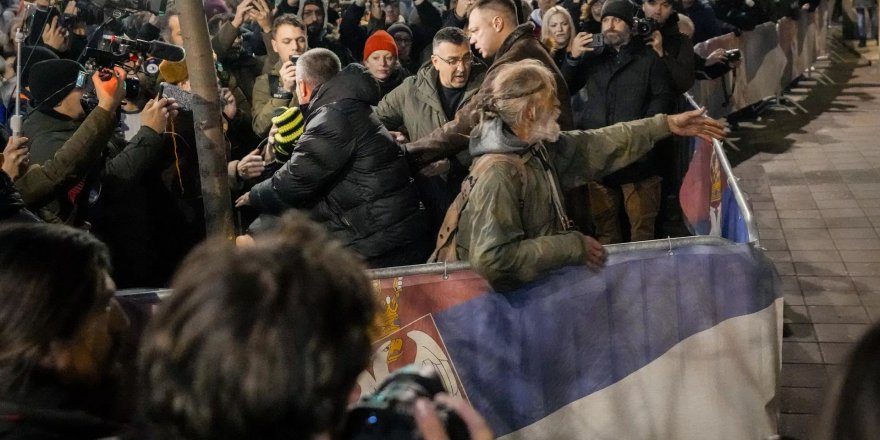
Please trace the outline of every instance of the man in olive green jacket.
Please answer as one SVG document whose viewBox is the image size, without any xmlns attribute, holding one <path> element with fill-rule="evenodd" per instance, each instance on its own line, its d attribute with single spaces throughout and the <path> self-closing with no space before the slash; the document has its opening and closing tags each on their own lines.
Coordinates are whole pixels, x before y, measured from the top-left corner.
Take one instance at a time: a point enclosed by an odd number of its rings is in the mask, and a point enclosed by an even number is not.
<svg viewBox="0 0 880 440">
<path fill-rule="evenodd" d="M 416 75 L 405 79 L 403 83 L 384 97 L 377 107 L 377 113 L 381 121 L 389 130 L 403 132 L 413 141 L 424 137 L 454 118 L 457 111 L 467 104 L 480 88 L 486 69 L 484 65 L 474 63 L 467 37 L 460 28 L 443 28 L 433 38 L 431 62 L 422 66 Z M 446 211 L 452 201 L 458 193 L 471 161 L 470 155 L 463 151 L 458 155 L 439 163 L 447 166 L 426 168 L 415 178 L 430 221 L 430 233 L 432 237 L 436 236 Z"/>
<path fill-rule="evenodd" d="M 596 240 L 571 229 L 563 207 L 562 191 L 600 177 L 627 165 L 649 150 L 656 141 L 671 134 L 686 136 L 724 137 L 724 125 L 704 116 L 701 110 L 670 116 L 662 115 L 594 130 L 561 132 L 556 120 L 560 111 L 550 71 L 536 61 L 526 60 L 507 64 L 499 70 L 489 96 L 480 106 L 482 122 L 471 133 L 469 149 L 474 158 L 466 201 L 458 211 L 457 228 L 451 235 L 441 234 L 435 259 L 443 261 L 441 249 L 454 250 L 453 259 L 465 260 L 498 291 L 510 290 L 541 277 L 549 271 L 571 264 L 584 264 L 596 271 L 605 263 L 606 251 Z M 451 209 L 444 227 L 460 205 L 456 202 Z"/>
</svg>

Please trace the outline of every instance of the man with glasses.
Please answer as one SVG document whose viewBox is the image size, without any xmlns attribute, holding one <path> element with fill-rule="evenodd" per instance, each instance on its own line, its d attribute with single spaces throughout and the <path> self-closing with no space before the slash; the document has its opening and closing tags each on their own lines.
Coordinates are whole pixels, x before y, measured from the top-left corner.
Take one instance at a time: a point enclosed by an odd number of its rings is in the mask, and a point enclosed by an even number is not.
<svg viewBox="0 0 880 440">
<path fill-rule="evenodd" d="M 421 67 L 416 75 L 408 78 L 397 88 L 383 98 L 376 110 L 380 119 L 389 130 L 403 132 L 412 140 L 420 139 L 455 118 L 455 113 L 466 104 L 479 89 L 485 73 L 485 67 L 481 64 L 474 64 L 474 57 L 470 50 L 467 37 L 461 29 L 449 27 L 440 30 L 433 38 L 431 62 Z M 416 180 L 431 220 L 432 235 L 435 236 L 446 210 L 458 192 L 470 161 L 467 153 L 454 157 L 425 171 L 431 176 L 418 176 Z"/>
</svg>

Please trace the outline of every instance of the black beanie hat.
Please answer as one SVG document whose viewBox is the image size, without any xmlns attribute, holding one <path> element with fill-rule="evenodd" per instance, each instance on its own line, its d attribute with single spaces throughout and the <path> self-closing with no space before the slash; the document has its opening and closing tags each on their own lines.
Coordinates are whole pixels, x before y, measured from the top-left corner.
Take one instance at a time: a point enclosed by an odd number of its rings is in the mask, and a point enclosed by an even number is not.
<svg viewBox="0 0 880 440">
<path fill-rule="evenodd" d="M 29 86 L 29 75 L 31 67 L 36 64 L 43 61 L 57 59 L 59 58 L 54 52 L 47 48 L 42 46 L 22 46 L 22 58 L 24 61 L 21 74 L 22 86 L 24 88 Z"/>
<path fill-rule="evenodd" d="M 72 60 L 64 59 L 56 59 L 39 62 L 31 66 L 29 77 L 30 91 L 34 101 L 34 105 L 44 109 L 51 109 L 59 103 L 74 89 L 79 75 L 84 69 L 80 64 Z"/>
<path fill-rule="evenodd" d="M 622 20 L 632 27 L 634 23 L 634 18 L 637 12 L 636 6 L 628 0 L 610 0 L 603 5 L 601 16 L 602 20 L 607 16 L 611 16 L 616 17 Z"/>
</svg>

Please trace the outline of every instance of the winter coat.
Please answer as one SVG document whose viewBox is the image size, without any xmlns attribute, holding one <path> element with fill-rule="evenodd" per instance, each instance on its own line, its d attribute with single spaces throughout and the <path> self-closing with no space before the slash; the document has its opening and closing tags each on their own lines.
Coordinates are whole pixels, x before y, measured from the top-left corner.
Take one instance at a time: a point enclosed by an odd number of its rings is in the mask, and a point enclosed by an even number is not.
<svg viewBox="0 0 880 440">
<path fill-rule="evenodd" d="M 561 108 L 561 113 L 558 121 L 563 130 L 573 128 L 571 110 L 569 100 L 569 90 L 561 73 L 552 57 L 533 34 L 534 26 L 529 22 L 517 27 L 505 40 L 497 52 L 494 61 L 489 68 L 479 91 L 469 103 L 460 109 L 454 120 L 449 122 L 429 135 L 406 145 L 409 160 L 417 166 L 423 166 L 444 157 L 450 157 L 467 148 L 469 135 L 478 122 L 477 108 L 481 95 L 491 93 L 492 83 L 500 67 L 506 64 L 527 59 L 533 59 L 539 61 L 553 73 L 556 80 L 556 89 Z"/>
<path fill-rule="evenodd" d="M 637 43 L 622 47 L 619 52 L 608 47 L 598 56 L 582 64 L 575 78 L 582 78 L 585 83 L 571 99 L 576 128 L 581 129 L 596 129 L 622 122 L 630 121 L 673 111 L 674 102 L 673 83 L 666 68 L 652 49 Z M 611 184 L 632 183 L 659 174 L 662 169 L 656 151 L 652 151 L 634 163 L 608 176 L 605 183 Z"/>
<path fill-rule="evenodd" d="M 376 110 L 380 120 L 390 130 L 406 132 L 410 140 L 417 140 L 429 134 L 439 127 L 448 122 L 441 103 L 438 90 L 439 82 L 437 71 L 430 62 L 421 67 L 416 75 L 406 78 L 401 85 L 383 97 Z M 472 69 L 466 85 L 464 95 L 458 109 L 466 105 L 479 89 L 485 74 L 485 68 L 481 65 L 475 64 Z"/>
<path fill-rule="evenodd" d="M 678 25 L 678 14 L 672 14 L 666 22 L 662 25 L 660 30 L 663 40 L 663 49 L 665 54 L 661 59 L 668 69 L 675 85 L 674 92 L 679 95 L 691 89 L 695 81 L 695 76 L 693 56 L 694 56 L 693 45 L 689 37 L 679 32 Z"/>
<path fill-rule="evenodd" d="M 474 270 L 486 279 L 496 291 L 509 290 L 544 276 L 548 271 L 568 265 L 584 264 L 586 253 L 581 232 L 563 232 L 551 195 L 551 184 L 537 155 L 533 153 L 524 166 L 528 176 L 521 176 L 516 166 L 500 161 L 491 165 L 478 178 L 470 193 L 468 202 L 460 216 L 456 241 L 456 253 L 459 260 L 469 260 Z M 581 186 L 589 180 L 597 179 L 630 163 L 650 149 L 657 140 L 670 135 L 665 115 L 658 115 L 653 118 L 619 124 L 597 130 L 563 132 L 557 142 L 546 145 L 546 152 L 560 189 L 564 190 Z M 536 148 L 518 139 L 497 118 L 477 126 L 470 138 L 470 152 L 475 158 L 488 153 L 524 154 Z M 524 192 L 522 187 L 527 181 L 530 188 Z"/>
<path fill-rule="evenodd" d="M 305 129 L 290 159 L 271 178 L 256 185 L 250 191 L 250 204 L 263 213 L 277 214 L 288 208 L 309 210 L 313 219 L 323 224 L 334 237 L 366 258 L 379 257 L 393 250 L 411 245 L 422 238 L 425 230 L 424 214 L 402 152 L 370 107 L 378 104 L 380 91 L 377 83 L 365 68 L 353 63 L 317 89 L 308 106 Z"/>
<path fill-rule="evenodd" d="M 0 222 L 40 222 L 40 219 L 34 214 L 27 210 L 19 194 L 16 190 L 10 177 L 4 172 L 0 170 Z"/>
<path fill-rule="evenodd" d="M 87 199 L 97 196 L 101 205 L 121 197 L 130 190 L 161 153 L 162 139 L 154 130 L 143 126 L 127 145 L 112 136 L 115 130 L 113 117 L 101 108 L 94 108 L 84 121 L 72 120 L 54 112 L 33 111 L 23 121 L 22 134 L 30 140 L 31 162 L 42 167 L 37 171 L 29 171 L 15 183 L 29 209 L 38 210 L 40 217 L 49 222 L 64 222 L 76 224 L 83 220 L 80 209 L 95 202 Z M 74 187 L 81 184 L 82 188 L 77 191 Z"/>
<path fill-rule="evenodd" d="M 268 74 L 261 75 L 255 79 L 252 95 L 252 127 L 254 132 L 258 137 L 263 138 L 267 137 L 272 125 L 273 110 L 279 107 L 285 107 L 298 106 L 298 102 L 294 93 L 287 97 L 277 93 L 277 90 L 270 90 L 270 85 L 275 85 L 275 88 L 279 87 L 281 81 L 279 73 L 282 63 L 278 61 Z"/>
<path fill-rule="evenodd" d="M 683 10 L 683 13 L 691 19 L 694 24 L 693 44 L 697 44 L 706 40 L 728 33 L 740 31 L 735 26 L 718 20 L 712 7 L 709 3 L 701 0 L 695 0 L 691 7 Z"/>
</svg>

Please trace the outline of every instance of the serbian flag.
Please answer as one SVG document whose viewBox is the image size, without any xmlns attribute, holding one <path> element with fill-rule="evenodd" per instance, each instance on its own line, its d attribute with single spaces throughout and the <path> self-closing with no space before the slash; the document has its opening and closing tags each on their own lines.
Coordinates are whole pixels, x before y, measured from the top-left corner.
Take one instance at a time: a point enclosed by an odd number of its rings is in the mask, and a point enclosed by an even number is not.
<svg viewBox="0 0 880 440">
<path fill-rule="evenodd" d="M 728 177 L 724 172 L 712 143 L 700 138 L 692 138 L 693 154 L 688 170 L 684 177 L 679 196 L 680 204 L 690 232 L 695 235 L 709 235 L 722 237 L 740 243 L 748 242 L 748 234 L 744 219 L 731 189 L 728 185 Z"/>
<path fill-rule="evenodd" d="M 770 261 L 750 245 L 734 243 L 653 251 L 627 251 L 612 254 L 606 267 L 596 274 L 582 267 L 569 267 L 551 273 L 544 279 L 504 294 L 493 292 L 482 278 L 469 270 L 444 275 L 420 275 L 374 280 L 374 292 L 385 308 L 380 318 L 383 335 L 375 341 L 372 365 L 358 380 L 362 395 L 372 393 L 389 373 L 410 363 L 435 368 L 450 393 L 468 400 L 487 420 L 498 437 L 508 439 L 761 439 L 777 433 L 777 384 L 781 361 L 782 294 L 780 281 Z"/>
</svg>

